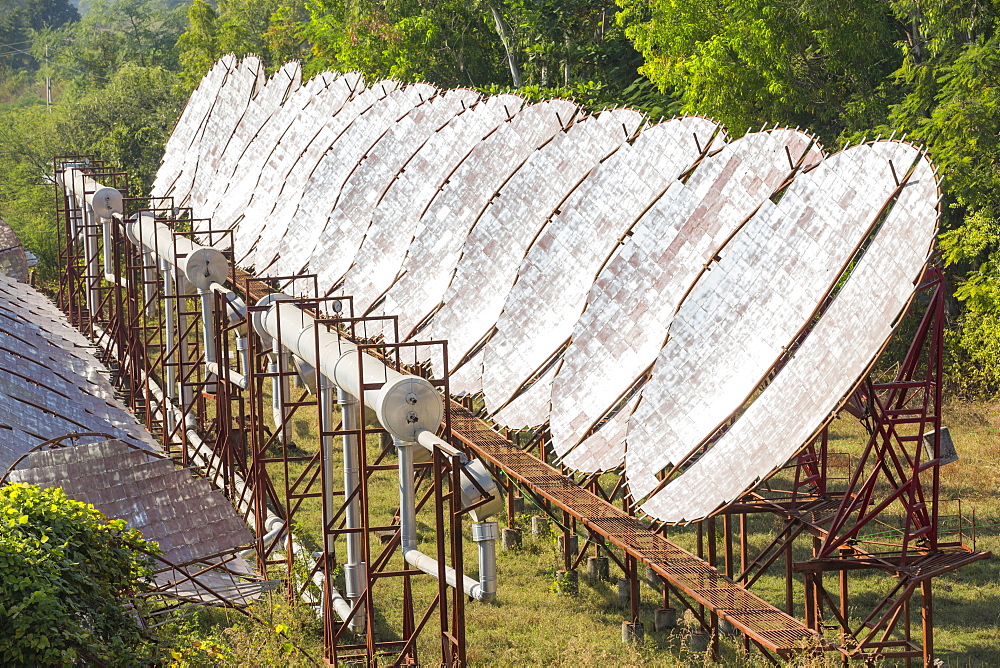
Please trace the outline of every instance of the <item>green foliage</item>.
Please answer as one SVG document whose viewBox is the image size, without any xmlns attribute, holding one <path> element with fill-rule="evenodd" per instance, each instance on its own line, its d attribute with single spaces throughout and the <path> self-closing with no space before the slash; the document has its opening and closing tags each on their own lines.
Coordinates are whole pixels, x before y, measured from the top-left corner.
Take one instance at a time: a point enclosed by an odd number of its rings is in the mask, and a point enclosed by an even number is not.
<svg viewBox="0 0 1000 668">
<path fill-rule="evenodd" d="M 151 574 L 151 556 L 158 548 L 120 520 L 109 521 L 92 506 L 68 499 L 60 489 L 40 489 L 31 485 L 13 484 L 0 488 L 0 579 L 4 583 L 0 591 L 0 659 L 5 665 L 138 664 L 145 639 L 133 616 L 123 606 L 127 592 Z"/>
<path fill-rule="evenodd" d="M 434 0 L 426 2 L 411 0 L 348 2 L 344 0 L 308 0 L 305 4 L 309 18 L 301 27 L 301 36 L 310 42 L 311 50 L 307 72 L 314 73 L 323 69 L 358 70 L 373 79 L 391 77 L 406 81 L 427 80 L 442 86 L 481 86 L 496 82 L 503 76 L 502 48 L 491 23 L 487 23 L 488 6 L 482 1 Z"/>
<path fill-rule="evenodd" d="M 273 71 L 289 60 L 303 59 L 306 55 L 300 34 L 300 22 L 308 18 L 302 3 L 279 0 L 221 0 L 213 5 L 203 0 L 193 0 L 187 10 L 187 28 L 177 41 L 177 46 L 183 77 L 190 86 L 196 85 L 216 60 L 227 53 L 232 53 L 240 57 L 251 54 L 261 57 L 267 67 Z"/>
<path fill-rule="evenodd" d="M 970 395 L 994 394 L 1000 381 L 1000 351 L 996 343 L 1000 334 L 1000 175 L 995 168 L 1000 160 L 1000 95 L 996 86 L 1000 76 L 1000 37 L 997 33 L 997 8 L 992 3 L 935 1 L 928 3 L 901 1 L 891 3 L 905 29 L 905 56 L 895 76 L 906 95 L 891 110 L 889 122 L 893 129 L 907 132 L 927 146 L 942 175 L 944 192 L 941 249 L 958 299 L 965 303 L 956 331 L 949 333 L 950 377 L 952 387 Z"/>
<path fill-rule="evenodd" d="M 176 6 L 168 0 L 91 0 L 82 19 L 61 28 L 38 33 L 31 50 L 37 62 L 44 62 L 48 50 L 48 60 L 55 75 L 80 87 L 92 88 L 110 80 L 116 71 L 128 65 L 147 67 L 161 67 L 174 72 L 179 68 L 175 43 L 183 30 L 186 15 L 184 6 Z"/>
<path fill-rule="evenodd" d="M 34 32 L 50 28 L 56 28 L 79 19 L 78 11 L 66 0 L 0 0 L 0 78 L 4 75 L 20 69 L 36 69 L 38 64 L 30 57 L 29 46 Z"/>
<path fill-rule="evenodd" d="M 879 0 L 821 3 L 804 1 L 728 0 L 717 4 L 696 0 L 619 0 L 624 9 L 620 19 L 646 61 L 639 70 L 666 91 L 676 91 L 686 112 L 715 116 L 737 133 L 778 122 L 793 126 L 806 126 L 828 140 L 883 120 L 890 93 L 885 80 L 897 67 L 899 56 L 891 8 Z"/>
<path fill-rule="evenodd" d="M 175 93 L 176 76 L 158 67 L 145 67 L 129 64 L 117 70 L 106 85 L 87 87 L 75 98 L 65 99 L 48 114 L 39 103 L 0 107 L 0 216 L 10 224 L 25 246 L 39 257 L 39 279 L 53 281 L 58 271 L 58 233 L 56 227 L 52 186 L 49 180 L 52 156 L 71 154 L 99 154 L 116 167 L 129 173 L 133 194 L 147 193 L 159 164 L 164 144 L 183 102 Z"/>
</svg>

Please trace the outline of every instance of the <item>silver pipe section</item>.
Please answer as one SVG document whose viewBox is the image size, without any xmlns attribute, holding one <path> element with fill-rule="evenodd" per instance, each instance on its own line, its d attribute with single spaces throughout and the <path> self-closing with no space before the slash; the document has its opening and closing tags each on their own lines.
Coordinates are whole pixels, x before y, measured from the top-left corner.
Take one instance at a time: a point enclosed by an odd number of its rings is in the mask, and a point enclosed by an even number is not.
<svg viewBox="0 0 1000 668">
<path fill-rule="evenodd" d="M 283 349 L 275 338 L 272 342 L 272 350 L 268 367 L 268 371 L 272 375 L 272 419 L 276 431 L 280 433 L 281 442 L 287 444 L 290 440 L 289 427 L 286 423 L 284 405 L 290 397 L 290 385 L 287 373 L 290 365 L 289 353 Z"/>
<path fill-rule="evenodd" d="M 456 569 L 446 566 L 442 568 L 437 560 L 421 552 L 417 548 L 413 448 L 417 443 L 396 438 L 394 442 L 397 450 L 399 477 L 401 549 L 405 561 L 423 572 L 436 578 L 444 571 L 445 579 L 449 586 L 458 587 L 458 575 Z M 493 550 L 493 563 L 485 569 L 480 565 L 480 575 L 488 574 L 491 579 L 481 583 L 467 576 L 462 577 L 461 589 L 469 596 L 481 602 L 488 602 L 494 598 L 496 591 L 495 549 Z M 480 560 L 488 559 L 489 553 L 480 549 Z M 495 545 L 494 541 L 484 540 L 478 545 Z"/>
<path fill-rule="evenodd" d="M 165 357 L 166 394 L 171 408 L 176 407 L 177 391 L 177 378 L 176 355 L 173 349 L 176 343 L 175 324 L 174 281 L 168 265 L 164 259 L 159 262 L 163 283 L 165 334 L 165 346 L 167 353 Z M 172 433 L 178 424 L 174 410 L 168 410 L 166 414 L 168 433 Z"/>
<path fill-rule="evenodd" d="M 212 371 L 213 366 L 218 370 L 217 347 L 215 336 L 215 315 L 214 294 L 213 290 L 198 289 L 201 307 L 203 351 L 206 367 L 208 371 L 205 387 L 205 392 L 210 395 L 214 395 L 216 391 L 215 379 L 218 374 Z"/>
<path fill-rule="evenodd" d="M 344 498 L 354 497 L 347 504 L 345 510 L 345 528 L 350 529 L 360 529 L 360 500 L 355 493 L 360 486 L 360 446 L 357 434 L 349 433 L 342 437 L 342 452 L 344 475 Z M 352 600 L 357 600 L 364 595 L 367 580 L 366 575 L 367 566 L 364 560 L 362 538 L 361 533 L 348 533 L 346 538 L 347 548 L 347 562 L 344 567 L 346 595 Z M 323 375 L 319 376 L 321 400 L 331 404 L 334 389 L 341 412 L 342 429 L 347 432 L 359 429 L 358 419 L 359 403 L 357 399 L 335 385 Z M 352 622 L 352 630 L 359 632 L 364 629 L 364 612 L 362 608 Z M 324 464 L 329 466 L 329 474 L 332 481 L 332 443 L 330 449 L 324 453 Z M 332 495 L 328 493 L 330 518 L 334 512 Z M 330 409 L 331 421 L 326 424 L 332 424 L 332 405 Z M 332 544 L 327 548 L 332 550 Z"/>
</svg>

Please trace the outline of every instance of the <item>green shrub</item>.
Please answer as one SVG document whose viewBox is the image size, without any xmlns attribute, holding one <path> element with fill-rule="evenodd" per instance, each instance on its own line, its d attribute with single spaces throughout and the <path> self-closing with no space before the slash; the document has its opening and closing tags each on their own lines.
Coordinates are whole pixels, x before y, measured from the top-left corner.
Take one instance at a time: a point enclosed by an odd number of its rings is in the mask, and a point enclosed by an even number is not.
<svg viewBox="0 0 1000 668">
<path fill-rule="evenodd" d="M 0 665 L 65 665 L 78 664 L 133 665 L 142 663 L 147 644 L 141 629 L 125 605 L 129 590 L 149 576 L 157 544 L 144 540 L 136 529 L 128 529 L 124 520 L 108 520 L 93 506 L 69 499 L 60 488 L 42 489 L 32 485 L 12 484 L 0 489 L 0 608 Z"/>
</svg>

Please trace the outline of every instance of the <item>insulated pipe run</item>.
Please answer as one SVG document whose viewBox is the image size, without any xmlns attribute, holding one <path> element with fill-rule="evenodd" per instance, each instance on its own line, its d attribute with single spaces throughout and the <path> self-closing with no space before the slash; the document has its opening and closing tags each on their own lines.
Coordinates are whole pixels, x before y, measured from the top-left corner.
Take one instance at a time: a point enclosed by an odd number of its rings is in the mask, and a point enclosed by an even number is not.
<svg viewBox="0 0 1000 668">
<path fill-rule="evenodd" d="M 173 433 L 177 423 L 176 415 L 173 409 L 176 405 L 177 393 L 176 381 L 177 377 L 176 357 L 174 347 L 176 343 L 175 326 L 174 282 L 167 262 L 160 259 L 160 266 L 163 282 L 166 356 L 165 361 L 166 391 L 171 410 L 166 411 L 166 418 L 169 434 Z"/>
<path fill-rule="evenodd" d="M 403 441 L 397 438 L 393 440 L 397 450 L 399 474 L 401 549 L 405 561 L 427 574 L 437 578 L 440 574 L 441 568 L 437 560 L 417 550 L 413 448 L 417 442 Z M 492 531 L 484 527 L 482 540 L 476 542 L 480 547 L 480 575 L 483 581 L 479 582 L 465 575 L 460 586 L 468 596 L 482 602 L 490 602 L 496 595 L 495 537 L 496 533 L 496 522 L 478 523 L 484 525 L 492 525 Z M 444 566 L 445 579 L 449 586 L 458 587 L 458 574 L 454 568 Z M 493 540 L 487 538 L 492 534 Z"/>
<path fill-rule="evenodd" d="M 315 320 L 296 305 L 286 295 L 271 294 L 258 305 L 269 307 L 253 316 L 254 325 L 261 337 L 276 349 L 284 348 L 316 369 L 318 373 L 352 396 L 363 397 L 365 405 L 374 410 L 381 424 L 395 439 L 399 460 L 401 544 L 404 560 L 432 577 L 439 577 L 438 561 L 417 550 L 414 489 L 413 446 L 419 443 L 428 449 L 441 448 L 454 455 L 461 454 L 434 434 L 443 416 L 443 400 L 433 385 L 425 379 L 401 374 L 374 357 L 359 351 L 357 346 L 325 327 L 318 329 Z M 478 521 L 474 531 L 480 551 L 482 583 L 465 576 L 460 584 L 454 568 L 443 568 L 447 583 L 454 587 L 460 586 L 470 596 L 480 601 L 493 600 L 496 590 L 495 543 L 496 523 Z M 462 471 L 463 503 L 482 498 L 479 486 L 495 497 L 492 501 L 470 512 L 474 519 L 487 518 L 500 503 L 494 484 L 479 461 L 466 464 Z M 368 385 L 382 381 L 378 390 L 361 391 L 362 382 Z"/>
<path fill-rule="evenodd" d="M 342 458 L 344 473 L 344 498 L 348 500 L 345 510 L 345 529 L 360 529 L 360 501 L 356 493 L 360 483 L 360 453 L 358 435 L 347 432 L 342 438 Z M 362 534 L 358 533 L 346 533 L 347 561 L 344 567 L 346 597 L 353 601 L 362 598 L 365 592 L 367 579 L 367 566 L 364 560 Z M 333 404 L 334 392 L 341 412 L 341 430 L 348 432 L 358 429 L 358 400 L 339 388 L 323 375 L 318 378 L 321 405 L 329 419 L 326 424 L 333 425 Z M 324 472 L 332 487 L 333 471 L 333 437 L 325 437 L 324 442 Z M 365 625 L 365 614 L 362 606 L 351 621 L 350 629 L 358 633 L 363 632 Z M 332 518 L 335 513 L 333 493 L 325 494 L 328 516 Z M 327 551 L 332 554 L 334 535 L 328 535 Z"/>
<path fill-rule="evenodd" d="M 344 490 L 345 498 L 352 497 L 345 510 L 345 523 L 347 529 L 359 529 L 361 525 L 360 518 L 360 500 L 356 493 L 360 483 L 360 449 L 357 435 L 352 433 L 342 436 L 343 448 Z M 348 562 L 345 566 L 345 579 L 347 596 L 353 600 L 363 596 L 366 566 L 364 560 L 361 533 L 349 533 L 346 540 L 347 546 Z M 343 431 L 352 431 L 358 429 L 358 400 L 337 387 L 337 401 L 341 409 Z M 328 385 L 329 391 L 336 387 L 322 375 L 321 382 Z"/>
<path fill-rule="evenodd" d="M 205 363 L 208 371 L 205 387 L 205 392 L 210 395 L 214 395 L 216 391 L 215 379 L 217 375 L 217 349 L 215 337 L 215 313 L 214 294 L 212 290 L 199 289 L 202 318 L 202 333 Z"/>
<path fill-rule="evenodd" d="M 297 356 L 352 396 L 362 398 L 365 405 L 375 411 L 380 423 L 395 437 L 414 442 L 421 431 L 435 431 L 440 424 L 443 414 L 443 400 L 434 386 L 426 379 L 399 373 L 371 355 L 359 351 L 356 345 L 323 326 L 317 332 L 315 320 L 296 305 L 287 301 L 290 297 L 275 294 L 267 297 L 268 310 L 254 314 L 254 326 L 267 343 L 281 337 L 280 346 Z M 378 390 L 361 391 L 362 380 L 365 384 L 382 383 Z M 319 358 L 317 363 L 317 341 Z"/>
<path fill-rule="evenodd" d="M 127 221 L 125 225 L 126 236 L 139 247 L 152 252 L 176 268 L 196 288 L 206 291 L 213 289 L 213 284 L 223 285 L 228 278 L 229 264 L 223 253 L 214 248 L 201 246 L 185 236 L 175 234 L 171 228 L 155 219 L 154 215 L 147 213 L 142 213 L 133 220 Z"/>
<path fill-rule="evenodd" d="M 83 243 L 88 276 L 88 287 L 86 295 L 89 309 L 92 314 L 96 313 L 100 298 L 98 283 L 102 274 L 100 267 L 100 252 L 98 248 L 98 236 L 103 234 L 104 248 L 104 268 L 103 277 L 110 282 L 128 287 L 126 283 L 112 271 L 109 265 L 110 233 L 109 225 L 111 217 L 123 213 L 123 197 L 117 189 L 104 186 L 83 172 L 84 165 L 77 163 L 71 163 L 64 166 L 64 171 L 58 181 L 73 201 L 75 207 L 81 214 L 79 221 L 83 236 Z M 104 221 L 103 230 L 98 230 L 98 220 Z M 71 215 L 71 226 L 74 221 Z"/>
</svg>

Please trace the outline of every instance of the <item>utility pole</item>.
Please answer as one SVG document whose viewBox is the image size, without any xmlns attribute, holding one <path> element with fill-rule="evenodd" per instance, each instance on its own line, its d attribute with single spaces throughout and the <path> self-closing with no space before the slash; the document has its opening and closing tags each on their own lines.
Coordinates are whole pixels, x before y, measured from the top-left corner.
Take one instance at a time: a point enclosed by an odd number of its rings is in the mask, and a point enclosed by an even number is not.
<svg viewBox="0 0 1000 668">
<path fill-rule="evenodd" d="M 46 75 L 45 79 L 46 91 L 46 103 L 47 111 L 51 112 L 52 98 L 52 84 L 49 67 L 49 45 L 46 43 L 45 52 L 45 65 Z"/>
</svg>

